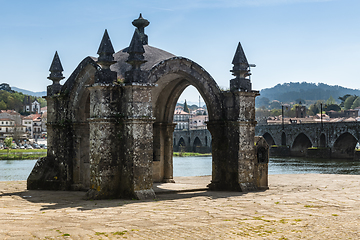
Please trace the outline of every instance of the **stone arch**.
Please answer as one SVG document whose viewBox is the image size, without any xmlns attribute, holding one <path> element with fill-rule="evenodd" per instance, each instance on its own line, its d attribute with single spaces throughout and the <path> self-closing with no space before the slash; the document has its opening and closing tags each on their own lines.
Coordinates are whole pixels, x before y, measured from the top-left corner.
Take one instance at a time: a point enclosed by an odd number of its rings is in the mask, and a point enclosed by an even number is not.
<svg viewBox="0 0 360 240">
<path fill-rule="evenodd" d="M 153 90 L 153 108 L 156 121 L 159 121 L 172 123 L 174 110 L 178 99 L 185 88 L 191 85 L 195 87 L 201 95 L 207 105 L 209 117 L 209 121 L 213 121 L 222 119 L 223 113 L 222 99 L 223 97 L 220 89 L 212 77 L 200 66 L 196 63 L 188 59 L 180 57 L 174 57 L 161 62 L 152 68 L 149 73 L 149 79 L 151 83 L 158 84 Z"/>
<path fill-rule="evenodd" d="M 263 134 L 264 139 L 265 139 L 269 146 L 276 145 L 274 140 L 270 133 L 266 132 L 267 133 Z"/>
<path fill-rule="evenodd" d="M 356 145 L 358 141 L 351 133 L 347 132 L 341 134 L 336 140 L 333 146 L 332 151 L 331 153 L 333 158 L 353 158 Z"/>
<path fill-rule="evenodd" d="M 320 142 L 319 146 L 323 148 L 326 147 L 326 138 L 324 133 L 323 132 L 320 136 Z"/>
<path fill-rule="evenodd" d="M 71 163 L 72 167 L 72 189 L 90 189 L 90 161 L 89 156 L 90 148 L 90 144 L 89 140 L 90 136 L 88 119 L 90 118 L 90 94 L 87 86 L 93 84 L 95 80 L 95 75 L 99 67 L 91 57 L 87 57 L 81 62 L 62 87 L 60 93 L 63 97 L 63 100 L 66 105 L 66 115 L 67 119 L 63 119 L 64 122 L 68 121 L 72 123 L 69 130 L 72 133 L 67 140 L 72 143 L 73 158 Z"/>
<path fill-rule="evenodd" d="M 184 139 L 185 138 L 181 137 L 178 142 L 177 147 L 178 145 L 179 149 L 180 151 L 182 147 L 186 148 L 186 144 Z"/>
<path fill-rule="evenodd" d="M 282 132 L 281 139 L 281 144 L 282 146 L 286 146 L 287 145 L 286 136 L 285 132 Z"/>
<path fill-rule="evenodd" d="M 202 144 L 200 139 L 198 138 L 200 137 L 196 137 L 194 140 L 193 145 L 193 152 L 200 152 L 201 150 Z"/>
<path fill-rule="evenodd" d="M 307 149 L 313 145 L 308 136 L 303 133 L 300 133 L 295 139 L 292 145 L 291 152 L 292 155 L 295 156 L 306 156 L 307 152 Z"/>
<path fill-rule="evenodd" d="M 93 58 L 87 57 L 81 62 L 65 83 L 62 88 L 60 94 L 65 96 L 67 100 L 67 115 L 70 120 L 79 122 L 87 120 L 85 114 L 84 116 L 84 111 L 89 111 L 83 107 L 87 104 L 89 96 L 89 91 L 86 86 L 93 84 L 95 80 L 95 76 L 96 72 L 100 67 L 96 63 Z"/>
<path fill-rule="evenodd" d="M 173 57 L 159 63 L 150 69 L 148 78 L 151 84 L 156 84 L 152 91 L 153 114 L 155 118 L 154 129 L 154 145 L 155 159 L 153 167 L 154 175 L 154 181 L 169 181 L 173 178 L 172 155 L 173 150 L 171 145 L 167 144 L 167 139 L 171 137 L 174 129 L 173 118 L 175 107 L 178 99 L 186 87 L 192 85 L 197 89 L 207 105 L 209 117 L 209 123 L 224 120 L 223 97 L 222 92 L 212 77 L 200 66 L 196 63 L 188 59 L 180 57 Z M 216 134 L 209 129 L 213 139 L 217 137 Z"/>
</svg>

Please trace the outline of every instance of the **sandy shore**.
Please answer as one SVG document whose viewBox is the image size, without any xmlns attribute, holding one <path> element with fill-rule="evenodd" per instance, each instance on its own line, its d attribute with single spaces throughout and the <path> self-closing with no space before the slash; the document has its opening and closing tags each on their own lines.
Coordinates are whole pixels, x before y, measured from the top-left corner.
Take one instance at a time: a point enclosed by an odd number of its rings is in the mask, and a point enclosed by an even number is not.
<svg viewBox="0 0 360 240">
<path fill-rule="evenodd" d="M 301 174 L 297 175 L 269 175 L 270 190 L 246 193 L 200 191 L 194 192 L 160 193 L 169 190 L 184 190 L 194 188 L 203 188 L 210 181 L 210 177 L 189 177 L 175 178 L 177 184 L 159 184 L 153 187 L 158 192 L 157 199 L 148 201 L 128 200 L 112 200 L 90 201 L 81 200 L 85 192 L 26 191 L 26 181 L 0 182 L 0 239 L 162 239 L 360 239 L 360 175 L 338 175 Z"/>
</svg>

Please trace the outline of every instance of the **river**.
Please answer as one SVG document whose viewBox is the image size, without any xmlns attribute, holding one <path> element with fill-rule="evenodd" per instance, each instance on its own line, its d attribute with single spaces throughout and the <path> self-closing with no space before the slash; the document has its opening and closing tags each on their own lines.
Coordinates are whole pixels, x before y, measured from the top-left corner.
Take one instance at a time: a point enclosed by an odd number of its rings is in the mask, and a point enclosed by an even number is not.
<svg viewBox="0 0 360 240">
<path fill-rule="evenodd" d="M 284 158 L 275 158 L 271 157 L 269 164 L 269 174 L 291 174 L 310 173 L 333 174 L 349 174 L 360 175 L 360 161 L 340 159 L 315 159 L 290 157 Z M 212 156 L 207 157 L 174 157 L 174 165 L 173 174 L 175 177 L 180 176 L 196 176 L 211 175 L 212 167 Z M 2 160 L 0 163 L 0 181 L 26 180 L 37 160 Z"/>
</svg>

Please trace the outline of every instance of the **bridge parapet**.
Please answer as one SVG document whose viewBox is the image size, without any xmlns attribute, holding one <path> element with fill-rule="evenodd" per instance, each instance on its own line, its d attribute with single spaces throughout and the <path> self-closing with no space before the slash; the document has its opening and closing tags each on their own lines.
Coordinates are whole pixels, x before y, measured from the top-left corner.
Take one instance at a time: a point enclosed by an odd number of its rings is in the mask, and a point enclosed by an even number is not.
<svg viewBox="0 0 360 240">
<path fill-rule="evenodd" d="M 270 145 L 287 145 L 294 156 L 297 151 L 303 156 L 306 155 L 306 149 L 311 147 L 316 148 L 326 148 L 330 149 L 331 157 L 344 157 L 349 158 L 353 156 L 355 147 L 360 138 L 360 122 L 346 122 L 330 123 L 325 122 L 321 123 L 310 123 L 278 125 L 257 125 L 255 129 L 256 135 L 264 137 Z"/>
</svg>

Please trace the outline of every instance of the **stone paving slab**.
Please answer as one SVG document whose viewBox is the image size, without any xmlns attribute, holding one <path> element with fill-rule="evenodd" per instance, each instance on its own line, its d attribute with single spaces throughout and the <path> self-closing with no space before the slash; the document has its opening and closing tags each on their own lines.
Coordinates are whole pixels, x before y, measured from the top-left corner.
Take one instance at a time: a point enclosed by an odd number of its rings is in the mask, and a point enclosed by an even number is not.
<svg viewBox="0 0 360 240">
<path fill-rule="evenodd" d="M 89 201 L 83 200 L 85 192 L 39 191 L 26 191 L 26 181 L 0 182 L 0 239 L 164 239 L 360 239 L 360 176 L 354 175 L 297 174 L 299 175 L 269 175 L 269 190 L 250 193 L 201 191 L 189 192 L 176 192 L 157 194 L 157 199 L 144 201 L 118 199 Z M 177 190 L 186 191 L 193 188 L 204 188 L 210 181 L 210 177 L 175 178 L 176 184 L 159 184 L 154 186 L 156 191 L 172 191 Z"/>
</svg>

